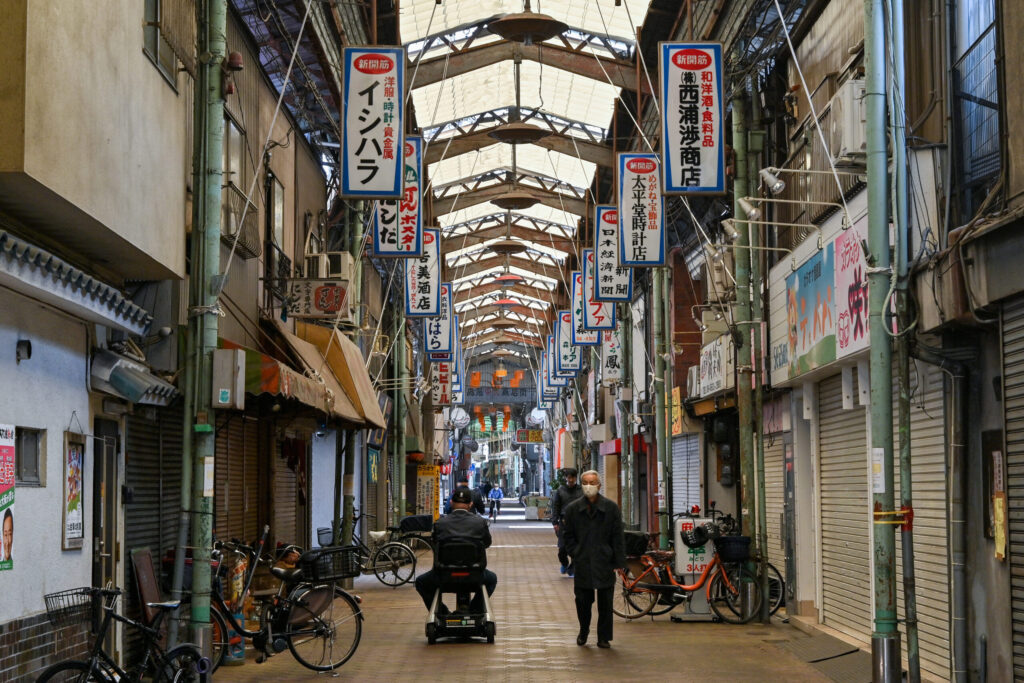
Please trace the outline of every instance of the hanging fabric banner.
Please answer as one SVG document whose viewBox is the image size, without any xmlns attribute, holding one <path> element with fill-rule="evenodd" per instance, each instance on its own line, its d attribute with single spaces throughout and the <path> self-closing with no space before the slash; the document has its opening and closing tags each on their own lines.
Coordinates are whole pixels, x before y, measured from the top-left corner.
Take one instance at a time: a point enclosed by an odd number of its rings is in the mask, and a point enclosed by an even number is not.
<svg viewBox="0 0 1024 683">
<path fill-rule="evenodd" d="M 619 266 L 619 243 L 618 212 L 616 206 L 598 205 L 595 209 L 595 261 L 596 269 L 593 299 L 597 301 L 614 302 L 627 302 L 632 300 L 632 269 Z"/>
<path fill-rule="evenodd" d="M 571 275 L 571 295 L 571 319 L 572 323 L 571 338 L 572 345 L 583 346 L 595 346 L 601 344 L 598 331 L 587 330 L 584 325 L 587 301 L 587 297 L 584 296 L 584 277 L 582 272 L 574 271 Z"/>
<path fill-rule="evenodd" d="M 613 330 L 602 331 L 601 368 L 601 374 L 602 382 L 606 387 L 622 381 L 622 370 L 623 366 L 622 349 L 618 326 Z"/>
<path fill-rule="evenodd" d="M 593 297 L 596 290 L 596 277 L 595 250 L 585 249 L 583 253 L 583 284 L 582 288 L 584 302 L 583 329 L 597 331 L 614 329 L 616 320 L 614 303 L 598 301 Z M 630 269 L 623 269 L 628 273 Z"/>
<path fill-rule="evenodd" d="M 451 362 L 429 363 L 430 373 L 431 396 L 434 407 L 451 405 Z"/>
<path fill-rule="evenodd" d="M 398 200 L 380 200 L 375 205 L 373 215 L 373 251 L 377 257 L 400 257 L 419 256 L 422 252 L 422 188 L 421 184 L 422 172 L 422 138 L 418 136 L 407 136 L 404 145 L 404 186 L 402 198 Z"/>
<path fill-rule="evenodd" d="M 440 313 L 440 230 L 426 228 L 423 232 L 423 252 L 421 256 L 407 259 L 402 262 L 405 272 L 405 293 L 406 315 L 410 317 L 437 317 Z"/>
<path fill-rule="evenodd" d="M 658 157 L 654 154 L 620 153 L 618 157 L 618 190 L 619 266 L 642 267 L 665 265 L 664 199 L 662 195 Z"/>
<path fill-rule="evenodd" d="M 342 103 L 341 197 L 402 199 L 404 133 L 405 49 L 401 47 L 345 47 L 342 52 L 344 79 Z"/>
<path fill-rule="evenodd" d="M 424 345 L 428 360 L 434 360 L 431 354 L 451 354 L 453 350 L 453 330 L 452 291 L 451 283 L 442 283 L 440 290 L 441 303 L 439 316 L 428 318 L 424 320 Z"/>
<path fill-rule="evenodd" d="M 720 43 L 664 43 L 659 43 L 660 53 L 663 171 L 665 194 L 720 194 L 725 192 L 725 175 L 723 109 L 722 48 Z"/>
<path fill-rule="evenodd" d="M 557 349 L 555 339 L 556 335 L 548 335 L 548 339 L 546 355 L 547 360 L 546 367 L 548 374 L 547 381 L 550 386 L 558 388 L 569 386 L 569 380 L 575 373 L 571 371 L 560 373 L 557 370 Z"/>
<path fill-rule="evenodd" d="M 556 352 L 557 368 L 559 372 L 571 371 L 575 373 L 582 369 L 582 354 L 579 348 L 573 344 L 573 336 L 574 332 L 573 317 L 571 311 L 559 311 L 557 315 Z"/>
</svg>

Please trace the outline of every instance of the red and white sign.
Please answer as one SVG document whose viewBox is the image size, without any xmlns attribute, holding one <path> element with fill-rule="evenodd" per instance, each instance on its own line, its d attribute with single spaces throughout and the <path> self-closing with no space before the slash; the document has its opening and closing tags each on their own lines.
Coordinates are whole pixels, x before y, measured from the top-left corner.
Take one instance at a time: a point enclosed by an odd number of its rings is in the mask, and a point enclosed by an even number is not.
<svg viewBox="0 0 1024 683">
<path fill-rule="evenodd" d="M 287 281 L 287 290 L 286 309 L 289 317 L 305 319 L 331 319 L 339 317 L 346 321 L 350 319 L 350 304 L 348 300 L 348 282 L 343 280 L 292 279 Z"/>
<path fill-rule="evenodd" d="M 341 196 L 358 198 L 401 199 L 403 190 L 403 173 L 405 70 L 406 61 L 404 47 L 345 47 L 342 52 L 344 80 L 342 102 Z"/>
<path fill-rule="evenodd" d="M 583 273 L 575 270 L 572 274 L 571 310 L 572 328 L 571 341 L 573 345 L 582 346 L 595 346 L 600 343 L 599 334 L 596 330 L 588 330 L 584 324 L 585 320 L 586 308 L 588 302 L 584 292 L 584 280 Z"/>
<path fill-rule="evenodd" d="M 665 263 L 664 201 L 661 190 L 661 182 L 658 157 L 652 154 L 620 153 L 618 157 L 618 213 L 619 235 L 619 265 L 629 267 L 661 266 Z"/>
<path fill-rule="evenodd" d="M 432 401 L 435 407 L 442 406 L 451 405 L 452 401 L 452 391 L 451 387 L 452 373 L 452 363 L 448 361 L 429 363 L 430 371 L 430 380 Z"/>
<path fill-rule="evenodd" d="M 440 256 L 440 230 L 426 228 L 423 232 L 423 253 L 418 257 L 410 257 L 402 262 L 405 273 L 405 295 L 406 317 L 435 317 L 440 315 L 441 301 Z"/>
<path fill-rule="evenodd" d="M 632 300 L 632 270 L 619 265 L 619 232 L 617 207 L 609 205 L 597 205 L 595 209 L 595 259 L 596 271 L 593 298 L 598 301 L 613 302 L 628 302 Z"/>
<path fill-rule="evenodd" d="M 402 198 L 398 200 L 381 200 L 376 203 L 373 215 L 373 247 L 375 255 L 381 257 L 400 257 L 419 256 L 422 251 L 422 138 L 418 136 L 407 136 L 404 145 L 404 186 Z"/>
<path fill-rule="evenodd" d="M 596 289 L 596 280 L 595 276 L 596 268 L 594 250 L 586 249 L 583 253 L 583 282 L 582 293 L 584 306 L 583 329 L 597 331 L 615 329 L 615 304 L 596 300 L 594 296 Z"/>
</svg>

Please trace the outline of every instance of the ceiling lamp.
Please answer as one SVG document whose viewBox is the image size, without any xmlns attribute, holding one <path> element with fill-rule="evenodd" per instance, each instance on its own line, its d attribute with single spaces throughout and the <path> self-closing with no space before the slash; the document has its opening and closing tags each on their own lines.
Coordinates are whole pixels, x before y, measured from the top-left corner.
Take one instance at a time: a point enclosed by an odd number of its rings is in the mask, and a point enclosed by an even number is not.
<svg viewBox="0 0 1024 683">
<path fill-rule="evenodd" d="M 527 248 L 525 244 L 517 240 L 509 239 L 503 239 L 489 245 L 489 249 L 499 255 L 510 255 L 524 252 Z"/>
<path fill-rule="evenodd" d="M 525 12 L 506 15 L 489 23 L 487 27 L 491 33 L 498 35 L 507 40 L 523 43 L 527 45 L 542 42 L 562 33 L 568 29 L 568 25 L 545 14 L 531 12 L 529 0 L 525 4 Z"/>
<path fill-rule="evenodd" d="M 524 282 L 524 278 L 518 275 L 507 272 L 501 275 L 496 277 L 494 281 L 503 286 L 512 286 Z"/>
<path fill-rule="evenodd" d="M 508 307 L 520 305 L 520 302 L 514 299 L 508 298 L 503 298 L 496 301 L 495 305 L 503 307 Z"/>
<path fill-rule="evenodd" d="M 518 122 L 511 122 L 502 125 L 488 132 L 488 136 L 500 142 L 513 145 L 534 143 L 542 139 L 551 135 L 551 131 L 529 124 Z"/>
<path fill-rule="evenodd" d="M 494 376 L 501 378 L 507 377 L 508 373 L 502 361 L 499 360 L 498 366 L 494 373 Z"/>
<path fill-rule="evenodd" d="M 508 191 L 492 199 L 491 202 L 501 208 L 508 210 L 522 210 L 533 206 L 539 202 L 539 198 L 528 192 L 519 189 L 514 185 L 510 185 Z"/>
</svg>

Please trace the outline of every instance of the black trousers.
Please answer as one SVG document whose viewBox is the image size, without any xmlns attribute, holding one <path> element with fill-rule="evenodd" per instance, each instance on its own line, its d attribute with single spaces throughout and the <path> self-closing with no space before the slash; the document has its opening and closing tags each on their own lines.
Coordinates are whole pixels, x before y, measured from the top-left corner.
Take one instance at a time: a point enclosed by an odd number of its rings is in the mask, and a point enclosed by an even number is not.
<svg viewBox="0 0 1024 683">
<path fill-rule="evenodd" d="M 415 584 L 416 589 L 429 611 L 436 591 L 440 586 L 439 578 L 432 569 L 416 577 Z M 497 583 L 496 573 L 486 569 L 483 572 L 483 583 L 489 596 L 493 594 Z M 474 591 L 474 596 L 470 607 L 471 611 L 478 613 L 483 611 L 484 604 L 480 591 Z M 611 604 L 609 595 L 609 609 Z"/>
<path fill-rule="evenodd" d="M 613 634 L 613 620 L 612 603 L 614 587 L 594 589 L 575 588 L 575 600 L 578 619 L 580 626 L 580 633 L 589 634 L 592 614 L 592 606 L 594 602 L 596 591 L 598 612 L 597 637 L 599 641 L 611 642 Z"/>
<path fill-rule="evenodd" d="M 558 553 L 558 559 L 561 565 L 566 566 L 571 564 L 569 556 L 566 550 L 562 532 L 561 525 L 559 525 L 556 532 Z"/>
</svg>

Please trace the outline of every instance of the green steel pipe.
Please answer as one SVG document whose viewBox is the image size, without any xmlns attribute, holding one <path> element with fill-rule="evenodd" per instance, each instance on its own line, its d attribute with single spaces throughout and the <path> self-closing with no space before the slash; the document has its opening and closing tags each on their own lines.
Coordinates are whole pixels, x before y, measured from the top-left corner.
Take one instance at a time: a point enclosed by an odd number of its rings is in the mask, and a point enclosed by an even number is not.
<svg viewBox="0 0 1024 683">
<path fill-rule="evenodd" d="M 629 402 L 623 402 L 622 432 L 620 436 L 623 479 L 622 510 L 625 522 L 632 529 L 636 529 L 634 490 L 633 483 L 632 428 L 631 411 L 624 406 L 632 404 L 632 397 Z M 632 342 L 632 311 L 630 302 L 619 305 L 622 312 L 618 329 L 620 348 L 624 351 L 620 355 L 622 362 L 622 386 L 631 398 L 633 394 L 631 342 Z"/>
<path fill-rule="evenodd" d="M 660 548 L 667 549 L 670 539 L 668 531 L 669 522 L 665 505 L 666 429 L 665 361 L 662 352 L 664 344 L 664 310 L 661 302 L 664 295 L 664 268 L 654 268 L 652 300 L 650 308 L 652 312 L 654 369 L 653 391 L 655 399 L 655 439 L 658 465 L 656 494 Z"/>
<path fill-rule="evenodd" d="M 661 302 L 664 309 L 663 318 L 664 332 L 662 353 L 665 365 L 664 380 L 664 391 L 666 399 L 666 445 L 665 450 L 666 512 L 680 512 L 672 510 L 672 494 L 674 482 L 673 475 L 672 449 L 673 393 L 674 378 L 673 371 L 673 342 L 674 332 L 672 322 L 672 270 L 670 264 L 664 269 L 663 282 L 663 296 Z M 671 516 L 665 518 L 669 525 L 668 532 L 670 540 L 675 538 L 671 526 Z M 672 263 L 668 259 L 667 264 Z"/>
<path fill-rule="evenodd" d="M 406 422 L 405 388 L 407 371 L 406 366 L 406 325 L 404 304 L 400 304 L 398 314 L 397 347 L 396 345 L 398 386 L 396 390 L 396 404 L 395 411 L 397 418 L 396 451 L 398 470 L 399 494 L 396 500 L 398 504 L 398 513 L 394 521 L 396 526 L 407 513 L 406 462 L 405 426 Z"/>
<path fill-rule="evenodd" d="M 342 493 L 343 497 L 343 519 L 341 541 L 344 545 L 351 545 L 354 527 L 355 485 L 355 464 L 357 456 L 357 432 L 354 430 L 349 433 L 346 443 Z M 360 327 L 362 310 L 360 306 L 361 285 L 361 262 L 360 253 L 363 238 L 361 212 L 362 202 L 350 214 L 349 226 L 350 252 L 353 258 L 353 273 L 347 292 L 354 322 L 357 329 Z"/>
<path fill-rule="evenodd" d="M 888 223 L 884 14 L 882 0 L 865 0 L 865 73 L 866 143 L 868 195 L 868 253 L 870 368 L 870 395 L 873 526 L 874 602 L 874 631 L 872 635 L 873 676 L 876 683 L 899 681 L 901 668 L 895 585 L 895 549 L 893 469 L 892 380 L 892 356 L 891 341 L 884 327 L 884 308 L 891 272 Z"/>
</svg>

